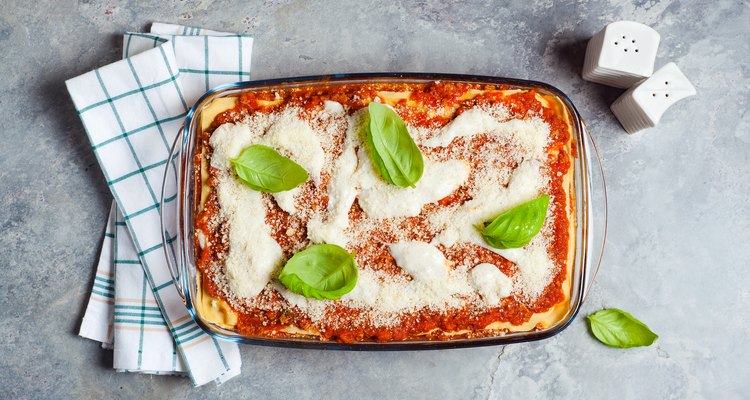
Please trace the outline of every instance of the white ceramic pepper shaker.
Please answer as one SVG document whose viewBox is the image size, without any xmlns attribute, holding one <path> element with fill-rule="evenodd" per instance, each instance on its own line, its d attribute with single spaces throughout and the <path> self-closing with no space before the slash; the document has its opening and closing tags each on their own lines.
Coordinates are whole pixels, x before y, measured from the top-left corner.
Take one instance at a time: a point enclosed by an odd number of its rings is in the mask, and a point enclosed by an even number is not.
<svg viewBox="0 0 750 400">
<path fill-rule="evenodd" d="M 675 63 L 668 63 L 650 77 L 631 88 L 624 93 L 611 105 L 611 109 L 625 130 L 630 134 L 656 126 L 664 113 L 668 108 L 680 100 L 696 94 L 696 90 L 685 75 L 681 71 Z"/>
<path fill-rule="evenodd" d="M 608 25 L 595 35 L 588 43 L 582 75 L 585 80 L 620 88 L 627 88 L 640 81 L 651 76 L 653 72 L 656 55 L 660 40 L 660 35 L 653 29 L 646 25 L 631 21 L 618 21 Z"/>
</svg>

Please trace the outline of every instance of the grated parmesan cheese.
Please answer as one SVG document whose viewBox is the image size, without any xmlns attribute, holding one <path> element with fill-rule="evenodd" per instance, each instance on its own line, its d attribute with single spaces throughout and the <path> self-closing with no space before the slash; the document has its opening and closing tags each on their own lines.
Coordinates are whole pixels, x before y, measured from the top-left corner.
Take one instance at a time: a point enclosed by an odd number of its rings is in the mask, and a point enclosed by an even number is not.
<svg viewBox="0 0 750 400">
<path fill-rule="evenodd" d="M 459 160 L 450 160 L 442 162 L 436 162 L 425 158 L 423 175 L 413 188 L 403 188 L 392 185 L 383 180 L 374 170 L 366 150 L 362 147 L 358 151 L 359 167 L 354 178 L 356 183 L 359 187 L 359 203 L 367 215 L 372 218 L 404 217 L 417 216 L 424 205 L 435 202 L 451 194 L 465 182 L 470 172 L 466 162 Z"/>
<path fill-rule="evenodd" d="M 296 110 L 288 109 L 277 116 L 261 140 L 262 144 L 272 147 L 302 166 L 309 174 L 311 178 L 318 186 L 325 159 L 325 155 L 318 136 L 307 122 L 300 119 Z"/>
<path fill-rule="evenodd" d="M 549 126 L 544 120 L 537 116 L 525 119 L 513 119 L 502 121 L 508 116 L 506 111 L 497 111 L 497 108 L 492 112 L 478 108 L 473 108 L 462 113 L 450 123 L 429 138 L 423 141 L 423 145 L 430 147 L 442 147 L 447 146 L 456 138 L 473 136 L 488 133 L 498 136 L 508 138 L 524 152 L 535 156 L 544 155 L 544 148 L 547 144 L 549 139 Z"/>
<path fill-rule="evenodd" d="M 235 158 L 247 147 L 254 144 L 263 144 L 273 148 L 302 166 L 309 174 L 314 183 L 318 186 L 325 159 L 325 154 L 317 135 L 309 124 L 298 117 L 296 110 L 287 110 L 274 118 L 258 116 L 244 123 L 236 124 L 223 124 L 211 135 L 211 141 L 214 151 L 212 158 L 212 167 L 219 169 L 226 169 L 230 167 L 229 158 Z M 300 190 L 296 188 L 289 191 L 272 194 L 281 208 L 285 211 L 292 213 L 296 212 L 295 197 Z"/>
<path fill-rule="evenodd" d="M 251 189 L 229 174 L 223 174 L 219 181 L 217 195 L 219 201 L 221 205 L 220 216 L 226 220 L 230 228 L 228 236 L 230 250 L 225 262 L 225 272 L 231 290 L 241 297 L 252 297 L 258 295 L 275 274 L 282 264 L 282 250 L 276 241 L 271 237 L 269 228 L 265 221 L 265 213 L 261 193 Z"/>
<path fill-rule="evenodd" d="M 436 135 L 424 142 L 424 145 L 431 147 L 448 146 L 456 137 L 470 136 L 493 131 L 498 124 L 497 120 L 486 112 L 475 108 L 464 112 L 456 118 Z"/>
<path fill-rule="evenodd" d="M 359 127 L 364 114 L 361 110 L 352 115 L 348 121 L 345 139 L 341 155 L 335 160 L 328 191 L 328 206 L 326 215 L 315 214 L 308 223 L 308 238 L 315 243 L 331 243 L 346 247 L 349 240 L 344 231 L 349 227 L 348 213 L 357 195 L 357 187 L 352 184 L 354 174 L 358 165 L 356 146 L 360 144 L 360 131 Z"/>
<path fill-rule="evenodd" d="M 420 214 L 426 204 L 434 203 L 466 185 L 471 197 L 461 205 L 434 208 L 428 215 L 428 223 L 435 234 L 431 243 L 409 240 L 392 242 L 388 248 L 397 265 L 413 279 L 360 266 L 357 286 L 339 301 L 350 307 L 368 310 L 367 318 L 379 327 L 398 323 L 398 314 L 425 308 L 444 310 L 482 301 L 493 306 L 511 294 L 530 301 L 542 293 L 552 276 L 554 265 L 547 253 L 547 238 L 539 234 L 526 248 L 505 250 L 489 249 L 517 264 L 517 272 L 510 278 L 492 264 L 450 266 L 440 248 L 466 242 L 489 248 L 473 225 L 483 222 L 508 209 L 538 196 L 548 183 L 543 168 L 550 127 L 540 118 L 510 119 L 504 107 L 468 109 L 443 128 L 432 129 L 408 127 L 417 144 L 427 147 L 445 147 L 457 138 L 488 134 L 508 143 L 511 153 L 481 155 L 496 167 L 472 171 L 464 159 L 439 160 L 425 157 L 425 173 L 415 188 L 399 188 L 388 184 L 375 173 L 362 140 L 366 109 L 358 110 L 348 117 L 340 103 L 325 101 L 313 124 L 300 120 L 298 109 L 290 108 L 274 114 L 250 116 L 244 123 L 222 125 L 213 134 L 210 141 L 213 148 L 211 166 L 222 171 L 217 188 L 221 216 L 229 226 L 229 251 L 225 264 L 227 282 L 234 295 L 247 299 L 254 297 L 268 284 L 293 306 L 307 313 L 313 321 L 324 319 L 327 308 L 337 304 L 329 300 L 307 299 L 291 292 L 272 279 L 283 262 L 281 249 L 271 236 L 264 214 L 245 210 L 265 210 L 261 194 L 243 186 L 231 172 L 228 160 L 250 144 L 261 143 L 273 147 L 305 168 L 317 186 L 324 171 L 330 175 L 327 185 L 328 206 L 311 214 L 304 222 L 309 242 L 337 244 L 348 249 L 387 218 L 397 222 Z M 280 208 L 292 214 L 306 207 L 298 197 L 298 189 L 272 195 Z M 353 225 L 348 217 L 356 198 L 367 217 Z M 336 147 L 327 139 L 340 130 L 344 140 Z"/>
</svg>

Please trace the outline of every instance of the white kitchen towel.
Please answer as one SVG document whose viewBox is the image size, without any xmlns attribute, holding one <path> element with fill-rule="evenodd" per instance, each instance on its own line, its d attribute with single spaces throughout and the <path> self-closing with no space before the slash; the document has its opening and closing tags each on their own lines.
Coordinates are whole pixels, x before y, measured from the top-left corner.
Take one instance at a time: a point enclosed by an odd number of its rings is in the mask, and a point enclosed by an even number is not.
<svg viewBox="0 0 750 400">
<path fill-rule="evenodd" d="M 217 341 L 202 332 L 190 318 L 168 272 L 160 239 L 159 216 L 161 208 L 158 197 L 169 148 L 189 106 L 206 90 L 217 84 L 249 78 L 252 37 L 247 35 L 222 34 L 216 37 L 172 35 L 175 29 L 190 29 L 190 33 L 207 33 L 201 30 L 154 23 L 154 30 L 164 29 L 164 33 L 151 34 L 129 33 L 125 35 L 124 55 L 126 59 L 69 80 L 67 86 L 122 215 L 149 287 L 170 331 L 176 339 L 177 348 L 194 384 L 199 385 L 214 380 L 221 382 L 239 373 L 240 363 L 237 345 Z M 171 186 L 164 207 L 171 207 L 176 194 Z M 150 357 L 142 348 L 142 357 Z"/>
<path fill-rule="evenodd" d="M 114 369 L 123 372 L 136 372 L 156 374 L 184 374 L 186 370 L 175 345 L 175 340 L 163 317 L 149 285 L 123 217 L 119 210 L 116 210 L 113 253 L 115 270 L 114 279 L 115 284 L 114 323 Z M 180 336 L 195 335 L 203 332 L 194 323 L 190 332 L 180 330 Z M 185 321 L 173 321 L 178 326 L 191 317 L 187 316 Z"/>
<path fill-rule="evenodd" d="M 123 45 L 123 58 L 145 51 L 168 41 L 174 46 L 175 56 L 180 72 L 181 87 L 188 105 L 192 105 L 206 91 L 220 84 L 249 79 L 250 70 L 250 45 L 247 41 L 247 36 L 174 25 L 152 24 L 152 34 L 126 33 Z M 178 373 L 184 370 L 181 364 L 174 362 L 174 343 L 169 332 L 161 328 L 153 313 L 143 312 L 133 312 L 134 302 L 143 301 L 144 305 L 155 300 L 149 292 L 143 292 L 139 297 L 116 295 L 114 328 L 115 344 L 114 367 L 119 370 L 159 373 Z M 190 340 L 190 336 L 201 335 L 198 325 L 190 323 L 184 329 L 180 326 L 191 321 L 174 321 L 177 325 L 175 337 Z M 130 283 L 139 282 L 138 277 L 116 268 L 116 283 L 122 275 Z M 117 239 L 117 245 L 133 248 L 131 255 L 135 253 L 132 242 L 120 234 Z M 124 267 L 130 260 L 118 257 L 115 262 L 117 268 L 122 262 Z M 237 43 L 236 51 L 227 51 L 233 43 Z M 149 354 L 147 358 L 142 358 L 142 352 Z M 206 35 L 221 36 L 220 40 Z"/>
<path fill-rule="evenodd" d="M 101 342 L 103 348 L 112 348 L 113 342 L 114 292 L 114 268 L 113 257 L 115 214 L 116 210 L 114 202 L 111 207 L 102 242 L 102 246 L 88 303 L 79 332 L 80 336 Z"/>
</svg>

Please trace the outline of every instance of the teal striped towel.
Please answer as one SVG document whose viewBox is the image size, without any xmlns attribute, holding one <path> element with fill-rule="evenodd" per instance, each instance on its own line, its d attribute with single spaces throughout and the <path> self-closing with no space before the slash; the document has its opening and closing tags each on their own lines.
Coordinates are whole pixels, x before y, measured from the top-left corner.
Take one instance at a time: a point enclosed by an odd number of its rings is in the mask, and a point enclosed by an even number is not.
<svg viewBox="0 0 750 400">
<path fill-rule="evenodd" d="M 114 309 L 114 303 L 115 287 L 113 250 L 114 246 L 114 234 L 116 206 L 113 201 L 106 227 L 91 293 L 81 325 L 79 335 L 102 343 L 102 348 L 113 349 Z"/>
<path fill-rule="evenodd" d="M 125 33 L 123 49 L 124 59 L 67 81 L 67 86 L 115 200 L 105 232 L 102 250 L 89 302 L 81 327 L 80 334 L 114 347 L 114 366 L 115 370 L 159 374 L 187 374 L 195 386 L 213 381 L 221 383 L 238 374 L 242 365 L 237 344 L 218 341 L 204 333 L 190 317 L 169 275 L 160 238 L 160 211 L 173 216 L 174 200 L 160 206 L 158 196 L 170 146 L 189 108 L 204 92 L 220 84 L 249 79 L 253 36 L 232 34 L 168 24 L 153 23 L 150 33 Z M 176 198 L 175 187 L 168 187 L 168 201 Z"/>
</svg>

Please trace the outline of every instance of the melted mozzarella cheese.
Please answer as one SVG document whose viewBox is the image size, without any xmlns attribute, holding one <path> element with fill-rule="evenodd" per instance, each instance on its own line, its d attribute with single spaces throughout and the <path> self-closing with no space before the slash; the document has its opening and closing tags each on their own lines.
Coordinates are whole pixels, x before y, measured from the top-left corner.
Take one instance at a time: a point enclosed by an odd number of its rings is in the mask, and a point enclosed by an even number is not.
<svg viewBox="0 0 750 400">
<path fill-rule="evenodd" d="M 220 215 L 225 218 L 230 229 L 228 236 L 230 251 L 225 261 L 225 272 L 230 287 L 238 296 L 247 298 L 257 296 L 275 274 L 282 262 L 282 250 L 276 241 L 271 237 L 269 228 L 265 221 L 265 213 L 261 193 L 253 190 L 241 183 L 234 177 L 227 174 L 220 179 L 217 191 L 217 195 L 221 208 Z M 249 208 L 254 212 L 246 212 Z"/>
<path fill-rule="evenodd" d="M 438 286 L 443 284 L 447 280 L 448 272 L 448 261 L 440 250 L 428 243 L 416 241 L 393 243 L 389 247 L 391 255 L 394 257 L 398 266 L 410 275 L 417 281 L 433 286 Z"/>
<path fill-rule="evenodd" d="M 508 115 L 497 116 L 478 108 L 473 108 L 462 113 L 437 133 L 428 139 L 424 140 L 423 144 L 428 147 L 441 147 L 448 146 L 455 138 L 485 134 L 491 134 L 509 139 L 522 150 L 531 154 L 543 154 L 549 139 L 549 125 L 539 117 L 534 117 L 526 119 L 517 119 L 503 120 Z"/>
<path fill-rule="evenodd" d="M 509 249 L 494 249 L 484 245 L 491 250 L 514 262 L 518 268 L 518 273 L 514 275 L 513 284 L 515 292 L 520 296 L 529 299 L 533 299 L 543 292 L 552 277 L 552 274 L 555 269 L 554 263 L 550 258 L 543 243 L 536 237 L 531 243 L 523 248 Z"/>
<path fill-rule="evenodd" d="M 255 143 L 265 144 L 275 148 L 305 168 L 318 185 L 322 171 L 330 171 L 327 208 L 313 213 L 306 226 L 308 237 L 312 243 L 331 243 L 346 247 L 355 233 L 350 225 L 349 213 L 356 198 L 369 220 L 417 216 L 425 204 L 435 202 L 451 194 L 469 179 L 469 165 L 461 160 L 436 161 L 425 158 L 425 172 L 414 188 L 401 188 L 388 184 L 374 171 L 362 140 L 366 108 L 346 117 L 340 104 L 326 101 L 323 112 L 337 116 L 336 121 L 347 124 L 342 150 L 326 169 L 326 157 L 320 141 L 321 133 L 299 118 L 293 109 L 275 115 L 254 117 L 246 123 L 221 125 L 211 136 L 213 151 L 211 166 L 223 171 L 217 190 L 222 214 L 230 226 L 230 251 L 226 263 L 228 281 L 233 291 L 243 298 L 257 295 L 269 281 L 282 261 L 281 249 L 270 236 L 270 228 L 264 223 L 265 213 L 247 213 L 238 210 L 264 210 L 261 194 L 243 186 L 231 172 L 228 158 L 235 157 L 246 147 Z M 436 208 L 428 218 L 432 230 L 437 233 L 431 243 L 407 241 L 393 243 L 388 247 L 398 266 L 412 277 L 412 281 L 365 269 L 361 270 L 357 287 L 341 299 L 358 306 L 384 312 L 396 312 L 415 307 L 435 307 L 458 306 L 470 298 L 479 296 L 491 305 L 514 291 L 532 298 L 540 293 L 549 281 L 554 265 L 547 254 L 544 241 L 536 239 L 523 249 L 491 250 L 518 264 L 518 271 L 511 280 L 492 265 L 478 265 L 469 272 L 467 265 L 451 269 L 437 245 L 449 247 L 459 242 L 467 242 L 489 248 L 474 226 L 512 207 L 537 197 L 548 182 L 541 168 L 547 157 L 544 150 L 549 136 L 549 126 L 538 118 L 502 121 L 502 116 L 479 109 L 469 109 L 447 126 L 417 140 L 420 144 L 428 146 L 445 146 L 457 137 L 491 133 L 509 142 L 520 165 L 511 173 L 509 167 L 491 168 L 476 175 L 469 190 L 470 200 L 457 206 Z M 278 289 L 287 300 L 309 312 L 321 312 L 324 301 L 304 299 L 283 289 Z M 293 213 L 298 207 L 295 197 L 300 189 L 274 194 L 275 200 L 283 210 Z"/>
<path fill-rule="evenodd" d="M 337 116 L 343 115 L 345 111 L 343 107 L 340 103 L 333 101 L 329 100 L 325 100 L 324 103 L 324 110 L 328 113 L 332 115 Z"/>
<path fill-rule="evenodd" d="M 317 185 L 320 181 L 320 177 L 323 167 L 325 159 L 325 154 L 321 145 L 320 140 L 315 132 L 307 122 L 299 119 L 295 110 L 288 110 L 281 114 L 269 128 L 262 139 L 262 143 L 274 148 L 281 153 L 287 156 L 301 166 L 309 173 L 310 177 Z"/>
<path fill-rule="evenodd" d="M 422 178 L 416 183 L 415 188 L 402 188 L 391 185 L 382 179 L 374 170 L 368 154 L 362 142 L 363 132 L 363 124 L 366 120 L 366 108 L 356 112 L 348 118 L 348 126 L 343 149 L 341 155 L 335 160 L 328 192 L 329 203 L 326 215 L 315 215 L 308 224 L 308 238 L 317 243 L 327 242 L 344 245 L 348 242 L 344 231 L 348 226 L 348 213 L 355 199 L 359 197 L 359 204 L 370 218 L 406 217 L 418 215 L 424 205 L 435 202 L 447 196 L 464 184 L 469 174 L 469 167 L 464 161 L 452 160 L 437 162 L 425 159 L 425 168 Z"/>
<path fill-rule="evenodd" d="M 266 134 L 262 137 L 261 142 L 288 156 L 306 170 L 315 184 L 319 186 L 321 173 L 325 160 L 325 155 L 318 136 L 308 123 L 299 119 L 294 110 L 288 110 L 281 115 L 269 128 Z M 295 188 L 291 190 L 272 194 L 281 209 L 294 214 L 297 210 L 294 199 L 300 188 Z"/>
<path fill-rule="evenodd" d="M 413 188 L 409 187 L 403 188 L 389 184 L 375 172 L 365 148 L 360 148 L 358 155 L 359 165 L 355 179 L 359 187 L 359 203 L 367 215 L 372 218 L 405 217 L 417 216 L 424 205 L 435 202 L 451 194 L 465 182 L 469 174 L 469 168 L 466 162 L 458 160 L 450 160 L 442 162 L 436 162 L 425 158 L 423 175 Z"/>
<path fill-rule="evenodd" d="M 300 191 L 298 187 L 286 191 L 274 193 L 271 194 L 281 209 L 289 213 L 296 213 L 297 209 L 295 202 L 295 197 Z"/>
<path fill-rule="evenodd" d="M 335 160 L 330 181 L 328 187 L 328 206 L 326 212 L 314 214 L 307 225 L 308 237 L 313 243 L 331 243 L 345 247 L 350 241 L 345 232 L 349 225 L 348 215 L 357 194 L 357 187 L 353 183 L 353 177 L 358 165 L 358 161 L 355 147 L 359 145 L 359 126 L 364 113 L 360 110 L 352 115 L 349 119 L 342 154 Z"/>
<path fill-rule="evenodd" d="M 288 110 L 273 119 L 258 117 L 246 123 L 234 124 L 223 124 L 212 134 L 211 141 L 214 152 L 212 156 L 212 167 L 219 169 L 226 169 L 230 167 L 229 159 L 237 157 L 244 149 L 254 144 L 263 144 L 272 148 L 296 162 L 306 170 L 315 184 L 318 185 L 325 160 L 325 155 L 317 134 L 308 123 L 300 119 L 294 110 Z M 281 209 L 290 213 L 296 212 L 295 196 L 299 193 L 299 187 L 291 190 L 272 194 Z"/>
<path fill-rule="evenodd" d="M 264 131 L 256 125 L 246 124 L 236 124 L 228 123 L 222 125 L 215 130 L 211 136 L 210 143 L 213 149 L 213 153 L 211 157 L 211 166 L 220 170 L 228 170 L 231 166 L 230 159 L 235 158 L 247 147 L 257 142 Z"/>
<path fill-rule="evenodd" d="M 513 284 L 512 280 L 500 271 L 495 265 L 487 263 L 482 263 L 474 267 L 470 272 L 471 282 L 486 303 L 490 305 L 497 305 L 502 298 L 510 296 L 513 288 Z"/>
<path fill-rule="evenodd" d="M 510 182 L 506 188 L 497 181 L 497 176 L 486 175 L 477 179 L 478 190 L 472 193 L 473 198 L 460 206 L 437 210 L 430 217 L 430 222 L 440 233 L 433 239 L 433 243 L 449 247 L 458 242 L 467 242 L 482 245 L 486 243 L 473 225 L 480 224 L 517 205 L 533 199 L 538 196 L 546 184 L 546 180 L 540 170 L 541 165 L 536 161 L 527 159 L 511 175 Z M 456 221 L 466 221 L 466 223 L 456 223 Z"/>
<path fill-rule="evenodd" d="M 265 144 L 289 155 L 291 159 L 303 166 L 313 178 L 319 178 L 324 159 L 323 151 L 315 134 L 308 124 L 301 121 L 293 114 L 288 112 L 278 119 L 257 118 L 243 124 L 225 124 L 216 129 L 209 140 L 213 150 L 211 166 L 221 170 L 217 191 L 221 217 L 226 220 L 229 227 L 229 243 L 230 251 L 225 262 L 226 273 L 228 282 L 233 291 L 240 297 L 254 297 L 265 287 L 280 266 L 282 259 L 282 253 L 279 244 L 270 236 L 270 228 L 265 222 L 265 210 L 261 193 L 253 190 L 243 184 L 234 176 L 229 159 L 237 157 L 243 149 L 253 144 Z M 294 197 L 297 189 L 274 195 L 281 208 L 287 211 L 294 210 Z M 246 210 L 262 210 L 252 212 Z"/>
<path fill-rule="evenodd" d="M 427 147 L 439 147 L 448 146 L 456 137 L 470 136 L 493 131 L 498 124 L 497 120 L 487 112 L 479 109 L 471 109 L 462 113 L 436 135 L 424 142 Z"/>
</svg>

